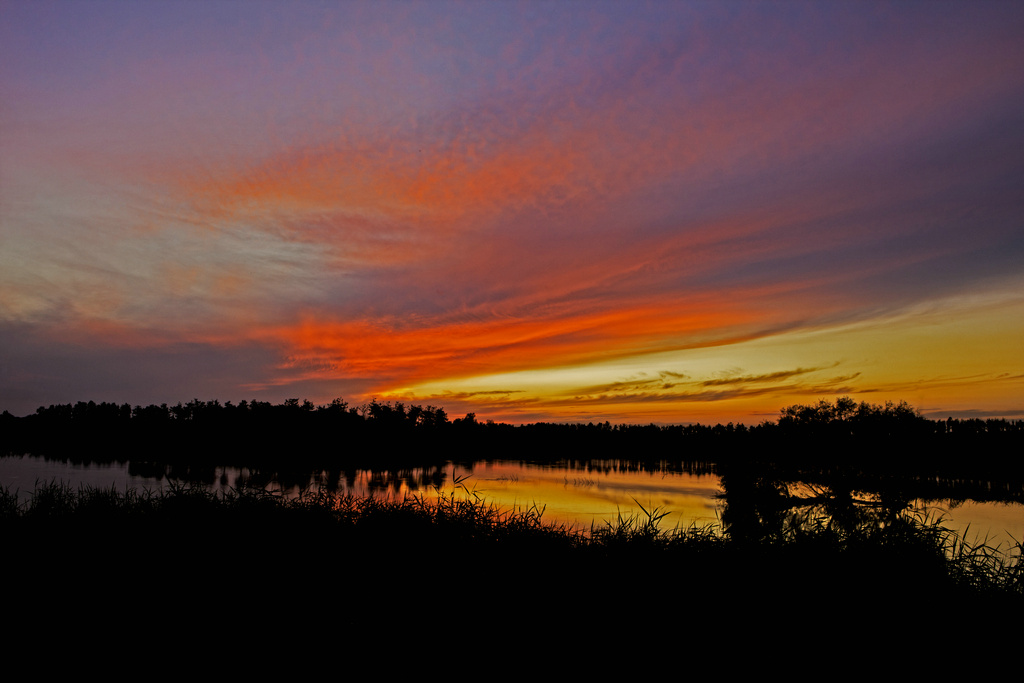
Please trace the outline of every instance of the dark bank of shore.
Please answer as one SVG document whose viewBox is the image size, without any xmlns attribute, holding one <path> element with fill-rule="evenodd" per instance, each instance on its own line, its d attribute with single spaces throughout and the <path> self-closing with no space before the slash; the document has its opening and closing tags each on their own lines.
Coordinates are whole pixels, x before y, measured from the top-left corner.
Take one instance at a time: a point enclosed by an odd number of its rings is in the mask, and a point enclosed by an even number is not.
<svg viewBox="0 0 1024 683">
<path fill-rule="evenodd" d="M 805 619 L 872 620 L 938 611 L 947 614 L 969 608 L 982 615 L 1024 608 L 1024 572 L 1019 547 L 997 556 L 984 546 L 969 548 L 941 527 L 904 513 L 885 525 L 866 523 L 843 528 L 793 515 L 767 536 L 738 539 L 707 528 L 660 530 L 657 511 L 582 535 L 577 530 L 545 524 L 537 511 L 504 512 L 469 494 L 442 496 L 439 501 L 336 497 L 323 493 L 291 500 L 254 490 L 220 495 L 182 485 L 160 493 L 71 488 L 54 483 L 37 490 L 28 504 L 19 504 L 10 490 L 0 495 L 0 525 L 5 545 L 4 585 L 39 595 L 55 590 L 74 593 L 76 603 L 104 602 L 113 596 L 238 607 L 258 602 L 283 606 L 315 603 L 338 611 L 337 619 L 383 623 L 412 609 L 450 615 L 489 607 L 514 619 L 553 618 L 575 622 L 638 623 L 669 629 L 692 618 L 718 623 Z"/>
</svg>

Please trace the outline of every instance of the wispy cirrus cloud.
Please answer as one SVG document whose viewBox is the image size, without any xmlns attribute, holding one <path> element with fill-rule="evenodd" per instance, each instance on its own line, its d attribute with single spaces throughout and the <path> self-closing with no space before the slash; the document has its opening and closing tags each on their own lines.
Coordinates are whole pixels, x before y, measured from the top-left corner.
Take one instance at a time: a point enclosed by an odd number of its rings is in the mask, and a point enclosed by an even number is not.
<svg viewBox="0 0 1024 683">
<path fill-rule="evenodd" d="M 767 394 L 810 392 L 834 393 L 838 388 L 860 374 L 831 377 L 818 377 L 804 381 L 792 381 L 796 378 L 815 373 L 828 368 L 797 368 L 792 370 L 756 375 L 738 375 L 733 377 L 703 380 L 693 380 L 679 372 L 677 381 L 667 382 L 654 380 L 643 382 L 623 382 L 597 387 L 590 387 L 572 396 L 572 401 L 581 402 L 622 401 L 627 402 L 666 401 L 677 402 L 687 400 L 711 402 L 760 396 Z M 828 367 L 836 367 L 837 363 Z"/>
<path fill-rule="evenodd" d="M 786 380 L 803 375 L 816 372 L 824 368 L 819 367 L 813 368 L 797 368 L 792 370 L 776 372 L 758 375 L 735 375 L 705 380 L 700 383 L 703 387 L 729 385 L 737 385 L 767 383 L 775 382 L 781 380 Z M 837 362 L 830 367 L 834 367 L 840 363 Z"/>
</svg>

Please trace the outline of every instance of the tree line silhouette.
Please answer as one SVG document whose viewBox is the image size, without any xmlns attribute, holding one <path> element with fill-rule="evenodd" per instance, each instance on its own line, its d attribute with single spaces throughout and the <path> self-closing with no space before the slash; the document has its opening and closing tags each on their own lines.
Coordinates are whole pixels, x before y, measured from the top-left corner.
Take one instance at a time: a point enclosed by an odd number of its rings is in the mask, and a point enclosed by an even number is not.
<svg viewBox="0 0 1024 683">
<path fill-rule="evenodd" d="M 777 420 L 748 427 L 744 424 L 686 424 L 536 423 L 521 425 L 478 421 L 473 413 L 451 420 L 444 408 L 379 401 L 353 406 L 340 398 L 323 405 L 291 398 L 278 405 L 260 401 L 222 402 L 217 400 L 142 406 L 93 401 L 45 406 L 24 417 L 0 413 L 0 454 L 33 454 L 85 463 L 111 461 L 215 463 L 220 465 L 315 464 L 375 465 L 382 466 L 508 459 L 550 461 L 619 459 L 671 468 L 674 463 L 712 463 L 718 466 L 769 464 L 796 472 L 841 467 L 847 472 L 986 478 L 1020 477 L 1024 472 L 1024 421 L 1000 419 L 927 419 L 906 402 L 874 404 L 845 398 L 783 408 Z"/>
</svg>

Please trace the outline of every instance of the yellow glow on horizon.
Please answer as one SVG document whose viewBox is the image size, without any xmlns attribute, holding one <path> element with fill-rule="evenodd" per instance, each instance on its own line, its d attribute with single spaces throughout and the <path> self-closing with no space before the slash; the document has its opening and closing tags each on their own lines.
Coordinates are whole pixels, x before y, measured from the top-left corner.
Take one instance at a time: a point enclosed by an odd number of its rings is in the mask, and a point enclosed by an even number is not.
<svg viewBox="0 0 1024 683">
<path fill-rule="evenodd" d="M 944 300 L 882 318 L 836 326 L 782 333 L 752 340 L 693 349 L 639 355 L 602 362 L 429 381 L 384 392 L 383 398 L 431 401 L 436 404 L 478 406 L 481 416 L 514 422 L 535 420 L 539 414 L 556 421 L 601 420 L 616 414 L 631 422 L 743 421 L 749 424 L 775 417 L 782 406 L 845 393 L 868 402 L 906 400 L 922 411 L 952 411 L 979 407 L 994 414 L 1010 414 L 1024 407 L 1024 298 L 1014 294 Z"/>
</svg>

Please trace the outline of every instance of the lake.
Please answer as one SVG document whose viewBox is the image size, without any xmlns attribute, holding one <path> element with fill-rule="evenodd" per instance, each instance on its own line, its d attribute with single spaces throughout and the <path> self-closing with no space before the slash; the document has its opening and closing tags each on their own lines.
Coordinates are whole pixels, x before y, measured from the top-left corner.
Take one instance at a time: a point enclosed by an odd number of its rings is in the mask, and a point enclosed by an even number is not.
<svg viewBox="0 0 1024 683">
<path fill-rule="evenodd" d="M 668 513 L 661 523 L 662 529 L 717 524 L 724 504 L 720 497 L 722 480 L 716 475 L 639 468 L 634 464 L 615 460 L 542 466 L 519 461 L 476 462 L 470 466 L 450 464 L 441 468 L 412 468 L 396 471 L 376 472 L 357 470 L 335 478 L 328 486 L 339 493 L 401 497 L 412 495 L 434 498 L 441 492 L 476 497 L 505 509 L 538 507 L 548 523 L 565 524 L 586 530 L 615 522 L 621 516 Z M 37 482 L 57 481 L 74 486 L 157 490 L 168 484 L 168 477 L 143 476 L 118 463 L 81 465 L 29 456 L 0 457 L 0 485 L 19 492 L 19 498 L 26 501 Z M 945 525 L 967 536 L 968 540 L 989 539 L 990 544 L 1005 544 L 1024 537 L 1024 504 L 943 500 L 924 503 L 918 499 L 913 505 L 945 516 Z M 244 469 L 217 467 L 203 474 L 204 483 L 217 491 L 252 483 L 288 495 L 297 495 L 302 487 L 298 484 L 263 480 Z"/>
</svg>

